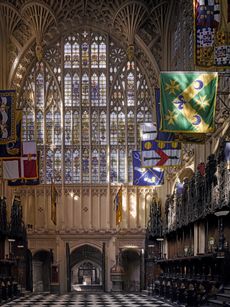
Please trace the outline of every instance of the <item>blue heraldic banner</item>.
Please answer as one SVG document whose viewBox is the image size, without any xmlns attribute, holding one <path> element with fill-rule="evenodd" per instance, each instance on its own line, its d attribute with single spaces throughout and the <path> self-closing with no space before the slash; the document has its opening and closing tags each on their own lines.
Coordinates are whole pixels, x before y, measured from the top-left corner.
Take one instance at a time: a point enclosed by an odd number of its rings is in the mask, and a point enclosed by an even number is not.
<svg viewBox="0 0 230 307">
<path fill-rule="evenodd" d="M 10 142 L 12 142 L 16 140 L 16 122 L 15 118 L 16 104 L 16 91 L 14 90 L 0 90 L 0 144 L 6 144 Z"/>
<path fill-rule="evenodd" d="M 164 182 L 164 172 L 162 169 L 154 168 L 142 168 L 141 165 L 141 155 L 139 151 L 134 151 L 132 152 L 133 162 L 133 185 L 140 186 L 158 186 L 163 184 Z"/>
<path fill-rule="evenodd" d="M 17 157 L 21 156 L 21 128 L 22 116 L 22 112 L 20 111 L 16 111 L 16 140 L 13 142 L 8 142 L 10 143 L 0 145 L 0 159 L 2 158 L 6 159 L 8 158 Z"/>
</svg>

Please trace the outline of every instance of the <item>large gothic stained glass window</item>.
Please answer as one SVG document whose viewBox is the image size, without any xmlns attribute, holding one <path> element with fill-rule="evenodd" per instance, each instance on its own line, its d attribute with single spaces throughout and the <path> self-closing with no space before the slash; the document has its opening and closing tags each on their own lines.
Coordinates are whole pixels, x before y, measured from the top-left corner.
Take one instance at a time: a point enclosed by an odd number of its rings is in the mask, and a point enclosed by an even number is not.
<svg viewBox="0 0 230 307">
<path fill-rule="evenodd" d="M 54 45 L 46 50 L 44 58 L 41 62 L 36 62 L 24 83 L 21 98 L 21 104 L 23 108 L 23 140 L 36 140 L 40 156 L 40 182 L 47 185 L 53 181 L 60 184 L 75 184 L 86 183 L 90 184 L 117 183 L 132 183 L 132 151 L 139 148 L 139 122 L 152 122 L 152 101 L 147 80 L 137 60 L 128 61 L 124 50 L 115 44 L 108 35 L 84 31 L 85 32 L 67 35 Z"/>
</svg>

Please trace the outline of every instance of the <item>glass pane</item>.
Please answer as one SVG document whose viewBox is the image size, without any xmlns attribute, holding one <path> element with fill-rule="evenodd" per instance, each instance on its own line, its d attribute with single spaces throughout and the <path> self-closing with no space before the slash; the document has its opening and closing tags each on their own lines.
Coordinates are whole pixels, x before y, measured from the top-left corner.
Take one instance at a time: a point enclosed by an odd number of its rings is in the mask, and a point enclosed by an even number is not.
<svg viewBox="0 0 230 307">
<path fill-rule="evenodd" d="M 99 95 L 100 99 L 100 106 L 106 106 L 106 78 L 105 74 L 101 74 L 99 82 L 100 84 L 100 91 Z"/>
<path fill-rule="evenodd" d="M 118 138 L 117 134 L 118 130 L 117 121 L 117 116 L 115 112 L 113 112 L 110 116 L 110 141 L 112 145 L 116 145 L 117 143 L 117 136 Z"/>
<path fill-rule="evenodd" d="M 60 150 L 56 150 L 54 157 L 54 164 L 53 168 L 54 176 L 54 182 L 57 183 L 61 183 L 62 172 L 61 171 L 61 159 L 62 155 Z"/>
<path fill-rule="evenodd" d="M 80 59 L 79 54 L 80 56 L 79 49 L 79 44 L 75 42 L 72 47 L 72 67 L 74 68 L 78 68 L 79 66 L 79 57 Z"/>
<path fill-rule="evenodd" d="M 80 142 L 80 119 L 79 114 L 76 110 L 73 115 L 73 144 L 76 144 Z"/>
<path fill-rule="evenodd" d="M 133 166 L 132 153 L 134 149 L 135 148 L 130 148 L 129 146 L 128 155 L 128 181 L 129 183 L 133 183 Z"/>
<path fill-rule="evenodd" d="M 65 170 L 64 174 L 65 178 L 65 183 L 72 183 L 72 154 L 70 150 L 66 150 L 65 153 Z"/>
<path fill-rule="evenodd" d="M 133 73 L 129 73 L 128 75 L 127 86 L 127 102 L 128 106 L 134 106 L 134 94 L 135 90 L 134 85 L 134 77 Z"/>
<path fill-rule="evenodd" d="M 100 117 L 100 144 L 102 145 L 106 145 L 106 114 L 103 110 L 103 112 L 101 112 Z"/>
<path fill-rule="evenodd" d="M 91 67 L 94 68 L 98 68 L 98 45 L 94 42 L 91 46 Z"/>
<path fill-rule="evenodd" d="M 96 74 L 93 74 L 92 78 L 91 79 L 91 102 L 92 106 L 98 106 L 99 91 L 98 86 L 98 78 Z"/>
<path fill-rule="evenodd" d="M 47 183 L 51 183 L 54 178 L 53 173 L 53 152 L 52 150 L 48 150 L 47 152 L 46 159 L 46 181 Z"/>
<path fill-rule="evenodd" d="M 38 74 L 37 78 L 36 79 L 36 97 L 35 95 L 36 102 L 36 106 L 39 107 L 43 107 L 44 105 L 44 79 L 42 74 Z"/>
<path fill-rule="evenodd" d="M 80 183 L 81 174 L 80 163 L 80 155 L 79 150 L 74 150 L 73 153 L 73 183 Z"/>
<path fill-rule="evenodd" d="M 65 106 L 71 106 L 72 97 L 71 88 L 71 78 L 70 74 L 67 74 L 65 77 L 64 84 L 65 82 L 65 93 L 64 91 L 65 99 Z"/>
<path fill-rule="evenodd" d="M 106 47 L 105 43 L 101 43 L 99 46 L 99 67 L 102 68 L 106 68 Z"/>
<path fill-rule="evenodd" d="M 92 132 L 91 130 L 92 142 L 94 144 L 98 144 L 99 142 L 99 120 L 98 115 L 96 111 L 94 111 L 92 115 Z"/>
<path fill-rule="evenodd" d="M 89 48 L 87 43 L 85 41 L 82 45 L 82 66 L 84 67 L 88 67 L 89 63 Z"/>
<path fill-rule="evenodd" d="M 69 111 L 67 111 L 65 115 L 65 144 L 67 145 L 71 145 L 72 141 L 72 137 L 71 124 L 71 112 Z"/>
<path fill-rule="evenodd" d="M 135 129 L 134 114 L 131 110 L 128 114 L 128 144 L 131 144 L 135 142 Z"/>
<path fill-rule="evenodd" d="M 50 112 L 49 111 L 46 115 L 46 142 L 47 144 L 51 144 L 52 142 L 52 132 L 53 124 L 52 113 Z"/>
<path fill-rule="evenodd" d="M 91 162 L 92 172 L 91 174 L 92 178 L 92 182 L 94 183 L 98 183 L 99 175 L 98 177 L 99 173 L 98 175 L 99 167 L 98 168 L 99 163 L 99 155 L 97 150 L 95 148 L 92 153 L 92 158 Z"/>
<path fill-rule="evenodd" d="M 125 159 L 126 161 L 125 156 L 125 151 L 123 150 L 119 150 L 119 177 L 118 181 L 121 182 L 125 182 Z"/>
<path fill-rule="evenodd" d="M 66 68 L 70 68 L 71 66 L 71 45 L 70 43 L 66 43 L 64 47 L 64 67 Z"/>
<path fill-rule="evenodd" d="M 45 165 L 44 152 L 44 148 L 39 146 L 37 147 L 38 153 L 38 158 L 39 174 L 39 180 L 40 184 L 43 184 L 44 183 L 45 169 Z"/>
<path fill-rule="evenodd" d="M 89 150 L 85 148 L 83 148 L 82 159 L 82 178 L 84 183 L 88 183 L 89 181 Z"/>
<path fill-rule="evenodd" d="M 62 136 L 61 121 L 61 116 L 60 112 L 55 112 L 54 117 L 54 144 L 57 145 L 61 145 Z"/>
<path fill-rule="evenodd" d="M 82 105 L 85 106 L 89 106 L 89 79 L 87 74 L 84 74 L 82 77 Z"/>
<path fill-rule="evenodd" d="M 44 126 L 43 113 L 40 111 L 39 110 L 36 116 L 37 130 L 37 143 L 39 144 L 43 144 L 44 131 L 44 127 L 43 124 Z"/>
<path fill-rule="evenodd" d="M 23 113 L 22 120 L 22 140 L 25 141 L 27 140 L 27 131 L 28 133 L 27 128 L 27 117 L 25 113 Z"/>
<path fill-rule="evenodd" d="M 118 181 L 117 170 L 117 152 L 114 148 L 111 152 L 110 159 L 110 181 L 112 182 L 116 182 Z"/>
<path fill-rule="evenodd" d="M 105 149 L 101 149 L 100 156 L 100 182 L 107 182 L 107 175 L 106 173 L 107 167 L 106 156 L 107 158 L 106 151 Z"/>
<path fill-rule="evenodd" d="M 76 74 L 75 73 L 73 77 L 72 90 L 72 96 L 73 106 L 79 106 L 80 104 L 80 96 L 79 83 L 80 85 L 79 80 L 79 76 Z"/>
<path fill-rule="evenodd" d="M 125 115 L 121 112 L 120 114 L 119 112 L 118 119 L 118 143 L 121 144 L 125 144 Z"/>
<path fill-rule="evenodd" d="M 89 116 L 87 112 L 85 111 L 82 115 L 82 140 L 83 144 L 89 144 Z"/>
</svg>

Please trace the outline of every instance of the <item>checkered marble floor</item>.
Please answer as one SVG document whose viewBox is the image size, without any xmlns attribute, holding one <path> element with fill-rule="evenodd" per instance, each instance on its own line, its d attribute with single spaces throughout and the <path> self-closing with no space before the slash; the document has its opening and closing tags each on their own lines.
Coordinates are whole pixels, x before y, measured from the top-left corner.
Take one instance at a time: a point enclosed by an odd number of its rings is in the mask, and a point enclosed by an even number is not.
<svg viewBox="0 0 230 307">
<path fill-rule="evenodd" d="M 74 292 L 63 295 L 47 294 L 35 294 L 23 297 L 10 302 L 1 306 L 15 306 L 13 307 L 28 306 L 34 307 L 37 306 L 71 306 L 81 306 L 88 307 L 92 306 L 99 307 L 103 306 L 112 307 L 121 306 L 125 307 L 138 306 L 145 306 L 152 307 L 169 306 L 173 306 L 155 298 L 148 296 L 144 294 L 137 294 L 105 293 L 83 293 L 79 294 Z"/>
</svg>

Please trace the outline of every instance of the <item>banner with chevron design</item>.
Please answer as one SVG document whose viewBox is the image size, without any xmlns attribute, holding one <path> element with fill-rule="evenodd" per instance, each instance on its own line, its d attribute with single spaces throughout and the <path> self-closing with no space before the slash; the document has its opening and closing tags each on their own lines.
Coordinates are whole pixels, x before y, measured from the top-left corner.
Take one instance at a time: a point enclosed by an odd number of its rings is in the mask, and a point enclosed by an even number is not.
<svg viewBox="0 0 230 307">
<path fill-rule="evenodd" d="M 173 166 L 177 166 L 181 164 L 181 143 L 177 142 L 172 142 L 168 143 L 155 141 L 151 141 L 142 141 L 141 156 L 141 167 L 157 167 L 161 168 Z"/>
</svg>

